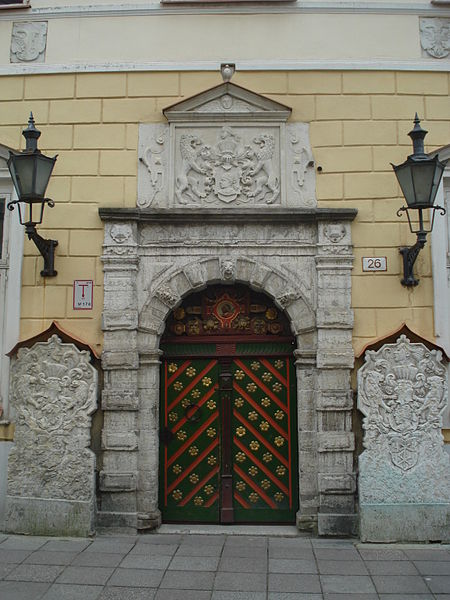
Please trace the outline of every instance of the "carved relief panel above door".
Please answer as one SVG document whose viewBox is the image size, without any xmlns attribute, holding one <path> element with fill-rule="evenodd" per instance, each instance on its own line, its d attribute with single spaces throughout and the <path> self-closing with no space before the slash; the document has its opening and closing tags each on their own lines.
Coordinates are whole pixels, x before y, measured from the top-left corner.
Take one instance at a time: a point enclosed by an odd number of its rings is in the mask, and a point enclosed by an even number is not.
<svg viewBox="0 0 450 600">
<path fill-rule="evenodd" d="M 285 125 L 291 111 L 288 107 L 229 83 L 225 83 L 166 109 L 164 113 L 169 125 L 144 124 L 140 125 L 138 204 L 139 208 L 222 208 L 280 206 L 312 207 L 316 205 L 315 197 L 314 164 L 309 141 L 308 125 L 299 123 Z"/>
</svg>

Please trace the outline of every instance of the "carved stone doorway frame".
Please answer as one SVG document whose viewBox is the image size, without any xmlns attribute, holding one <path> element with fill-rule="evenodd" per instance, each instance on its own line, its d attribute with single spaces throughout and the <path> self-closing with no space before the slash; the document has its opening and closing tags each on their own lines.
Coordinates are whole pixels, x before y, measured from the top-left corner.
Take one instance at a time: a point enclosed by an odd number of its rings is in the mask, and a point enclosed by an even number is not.
<svg viewBox="0 0 450 600">
<path fill-rule="evenodd" d="M 300 529 L 317 530 L 322 535 L 349 535 L 355 532 L 355 475 L 353 471 L 354 438 L 351 425 L 352 400 L 350 373 L 353 366 L 351 291 L 350 275 L 353 262 L 350 225 L 356 214 L 353 209 L 321 209 L 267 208 L 262 212 L 242 209 L 189 211 L 152 209 L 100 209 L 100 215 L 105 223 L 104 266 L 104 341 L 103 366 L 105 377 L 102 405 L 104 411 L 103 450 L 103 470 L 100 476 L 100 499 L 99 526 L 126 527 L 140 530 L 158 527 L 161 520 L 158 504 L 159 400 L 160 340 L 168 314 L 191 292 L 200 290 L 213 283 L 242 283 L 267 294 L 288 317 L 297 342 L 296 357 L 299 457 L 299 511 L 296 522 Z"/>
</svg>

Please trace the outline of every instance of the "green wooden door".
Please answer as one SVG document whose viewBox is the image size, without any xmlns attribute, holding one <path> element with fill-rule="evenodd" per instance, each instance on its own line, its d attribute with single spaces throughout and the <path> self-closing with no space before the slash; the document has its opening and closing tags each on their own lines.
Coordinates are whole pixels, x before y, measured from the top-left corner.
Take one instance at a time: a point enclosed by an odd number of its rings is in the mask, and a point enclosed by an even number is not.
<svg viewBox="0 0 450 600">
<path fill-rule="evenodd" d="M 192 358 L 174 356 L 182 347 L 166 347 L 162 366 L 160 456 L 160 504 L 165 522 L 239 522 L 256 523 L 261 522 L 284 523 L 294 522 L 298 504 L 295 381 L 292 357 L 282 355 L 286 350 L 286 344 L 272 344 L 268 347 L 255 344 L 239 344 L 233 347 L 234 356 L 217 355 L 207 358 L 195 356 L 205 351 L 205 345 L 192 345 L 188 348 Z M 211 352 L 216 344 L 209 344 L 206 350 Z M 270 356 L 263 356 L 264 352 L 270 352 Z"/>
</svg>

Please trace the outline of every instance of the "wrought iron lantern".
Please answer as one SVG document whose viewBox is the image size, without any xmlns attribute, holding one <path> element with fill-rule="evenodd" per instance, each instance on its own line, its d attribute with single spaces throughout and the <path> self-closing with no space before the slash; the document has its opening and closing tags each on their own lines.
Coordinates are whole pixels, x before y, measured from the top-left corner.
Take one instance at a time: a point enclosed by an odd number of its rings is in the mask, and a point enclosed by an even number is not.
<svg viewBox="0 0 450 600">
<path fill-rule="evenodd" d="M 424 138 L 428 132 L 421 128 L 417 112 L 414 121 L 414 128 L 409 133 L 413 143 L 413 154 L 407 157 L 405 162 L 396 166 L 391 163 L 407 204 L 397 211 L 397 216 L 401 216 L 402 212 L 406 212 L 410 230 L 417 235 L 417 241 L 413 246 L 400 248 L 400 252 L 403 257 L 403 278 L 400 282 L 405 286 L 416 286 L 420 281 L 413 276 L 413 266 L 421 249 L 425 246 L 427 233 L 432 232 L 436 210 L 444 215 L 446 211 L 443 207 L 433 205 L 447 161 L 441 162 L 438 156 L 430 157 L 424 151 Z M 430 210 L 429 227 L 425 229 L 424 211 Z M 414 226 L 410 211 L 417 210 L 418 226 Z"/>
<path fill-rule="evenodd" d="M 37 142 L 41 132 L 35 128 L 35 121 L 31 112 L 27 128 L 22 133 L 26 141 L 26 149 L 22 152 L 10 152 L 10 156 L 7 162 L 18 199 L 8 203 L 8 209 L 13 211 L 16 205 L 18 206 L 20 224 L 24 226 L 28 238 L 34 242 L 44 259 L 44 266 L 40 276 L 47 277 L 56 276 L 57 272 L 54 268 L 54 249 L 58 244 L 58 240 L 44 239 L 36 232 L 36 226 L 42 223 L 44 208 L 46 204 L 50 207 L 54 207 L 54 201 L 45 197 L 47 187 L 57 156 L 50 158 L 41 153 L 37 146 Z"/>
</svg>

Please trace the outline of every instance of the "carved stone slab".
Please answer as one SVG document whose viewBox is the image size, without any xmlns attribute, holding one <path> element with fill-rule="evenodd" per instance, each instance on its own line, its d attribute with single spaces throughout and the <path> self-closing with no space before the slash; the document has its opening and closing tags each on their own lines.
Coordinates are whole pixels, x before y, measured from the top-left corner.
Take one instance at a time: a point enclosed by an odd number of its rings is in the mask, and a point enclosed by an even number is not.
<svg viewBox="0 0 450 600">
<path fill-rule="evenodd" d="M 88 351 L 80 351 L 72 344 L 63 343 L 55 334 L 46 342 L 38 342 L 31 348 L 20 349 L 11 369 L 11 386 L 12 408 L 16 416 L 15 444 L 9 456 L 8 473 L 8 485 L 5 526 L 7 531 L 28 534 L 87 535 L 93 532 L 95 500 L 95 456 L 89 448 L 90 438 L 91 415 L 97 407 L 97 372 L 90 363 Z"/>
<path fill-rule="evenodd" d="M 138 208 L 185 208 L 190 209 L 213 208 L 224 210 L 240 207 L 262 209 L 273 206 L 286 206 L 310 208 L 316 206 L 314 162 L 311 151 L 308 125 L 303 123 L 285 124 L 290 109 L 264 97 L 230 84 L 224 84 L 177 104 L 164 111 L 170 125 L 141 124 L 139 132 Z"/>
<path fill-rule="evenodd" d="M 412 343 L 402 334 L 395 344 L 385 344 L 380 350 L 367 352 L 365 365 L 358 372 L 358 407 L 363 414 L 364 444 L 365 450 L 359 458 L 359 486 L 361 525 L 361 540 L 366 541 L 421 541 L 447 539 L 450 533 L 450 473 L 449 458 L 445 451 L 441 432 L 443 412 L 447 404 L 447 391 L 446 372 L 440 352 L 427 349 L 423 344 Z"/>
</svg>

